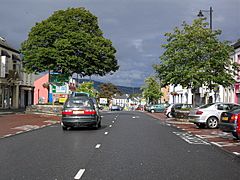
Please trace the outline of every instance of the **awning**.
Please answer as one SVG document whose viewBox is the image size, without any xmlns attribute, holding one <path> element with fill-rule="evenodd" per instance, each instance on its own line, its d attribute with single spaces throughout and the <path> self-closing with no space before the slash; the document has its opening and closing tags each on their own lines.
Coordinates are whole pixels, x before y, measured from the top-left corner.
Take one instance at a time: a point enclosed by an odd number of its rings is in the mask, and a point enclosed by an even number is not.
<svg viewBox="0 0 240 180">
<path fill-rule="evenodd" d="M 4 50 L 1 50 L 1 56 L 7 56 L 8 58 L 12 57 L 8 54 L 8 52 Z"/>
</svg>

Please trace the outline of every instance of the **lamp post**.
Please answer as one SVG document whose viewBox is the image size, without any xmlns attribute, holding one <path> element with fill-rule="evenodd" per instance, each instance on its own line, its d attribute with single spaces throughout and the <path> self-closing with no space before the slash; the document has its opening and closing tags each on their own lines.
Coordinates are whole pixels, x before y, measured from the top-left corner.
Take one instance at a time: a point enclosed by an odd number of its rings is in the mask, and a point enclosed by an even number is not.
<svg viewBox="0 0 240 180">
<path fill-rule="evenodd" d="M 203 12 L 209 12 L 210 14 L 210 28 L 212 31 L 212 16 L 213 10 L 211 6 L 210 9 L 211 10 L 200 10 L 198 16 L 199 17 L 204 17 Z"/>
</svg>

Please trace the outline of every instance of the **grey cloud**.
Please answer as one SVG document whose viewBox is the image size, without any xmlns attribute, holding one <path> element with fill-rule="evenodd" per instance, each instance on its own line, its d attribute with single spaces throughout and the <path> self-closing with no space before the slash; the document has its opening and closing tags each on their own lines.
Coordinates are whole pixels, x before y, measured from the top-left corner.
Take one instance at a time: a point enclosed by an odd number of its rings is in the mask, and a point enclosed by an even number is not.
<svg viewBox="0 0 240 180">
<path fill-rule="evenodd" d="M 240 22 L 239 24 L 240 15 L 239 10 L 240 4 L 239 0 L 186 0 L 95 0 L 40 0 L 36 1 L 30 0 L 1 0 L 0 11 L 0 36 L 4 36 L 13 47 L 19 48 L 22 41 L 26 39 L 27 35 L 31 28 L 35 23 L 47 18 L 55 11 L 61 9 L 65 9 L 69 7 L 84 7 L 89 10 L 98 17 L 100 26 L 104 33 L 104 36 L 110 39 L 117 50 L 117 56 L 120 66 L 120 70 L 111 76 L 101 77 L 93 77 L 105 81 L 110 81 L 115 84 L 141 86 L 144 82 L 144 78 L 154 73 L 152 65 L 160 62 L 159 57 L 163 51 L 161 46 L 165 41 L 164 33 L 172 31 L 174 27 L 182 25 L 183 20 L 190 24 L 196 17 L 200 9 L 208 9 L 211 5 L 213 8 L 213 25 L 214 29 L 222 29 L 221 39 L 234 41 L 240 38 Z M 207 21 L 209 21 L 209 14 L 206 13 Z"/>
</svg>

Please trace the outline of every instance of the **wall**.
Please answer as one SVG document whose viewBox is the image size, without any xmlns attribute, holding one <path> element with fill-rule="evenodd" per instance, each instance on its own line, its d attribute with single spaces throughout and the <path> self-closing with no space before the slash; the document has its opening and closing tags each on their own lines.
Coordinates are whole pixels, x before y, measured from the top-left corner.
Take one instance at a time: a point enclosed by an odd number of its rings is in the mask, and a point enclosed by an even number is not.
<svg viewBox="0 0 240 180">
<path fill-rule="evenodd" d="M 35 79 L 34 86 L 35 86 L 34 93 L 34 105 L 37 104 L 38 104 L 40 98 L 42 101 L 40 102 L 45 103 L 49 102 L 48 101 L 48 89 L 43 87 L 43 84 L 49 81 L 49 74 L 47 74 L 45 75 L 40 78 L 36 80 Z"/>
</svg>

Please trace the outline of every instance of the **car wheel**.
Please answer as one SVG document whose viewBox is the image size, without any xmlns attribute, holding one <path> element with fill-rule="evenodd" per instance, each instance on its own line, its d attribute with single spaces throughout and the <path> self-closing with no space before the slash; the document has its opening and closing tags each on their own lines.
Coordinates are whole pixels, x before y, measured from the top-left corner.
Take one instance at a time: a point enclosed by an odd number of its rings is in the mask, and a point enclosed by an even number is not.
<svg viewBox="0 0 240 180">
<path fill-rule="evenodd" d="M 200 124 L 196 124 L 198 128 L 202 129 L 205 128 L 205 124 L 201 123 Z"/>
<path fill-rule="evenodd" d="M 238 133 L 234 132 L 232 132 L 232 134 L 235 138 L 239 140 L 239 138 Z"/>
<path fill-rule="evenodd" d="M 152 113 L 154 113 L 156 111 L 152 109 L 151 112 Z"/>
<path fill-rule="evenodd" d="M 168 118 L 172 118 L 173 117 L 171 113 L 169 112 L 167 115 Z"/>
<path fill-rule="evenodd" d="M 209 117 L 207 120 L 207 127 L 211 129 L 217 128 L 218 126 L 218 119 L 216 117 L 212 116 L 213 117 Z"/>
</svg>

